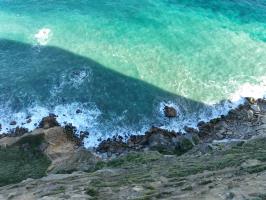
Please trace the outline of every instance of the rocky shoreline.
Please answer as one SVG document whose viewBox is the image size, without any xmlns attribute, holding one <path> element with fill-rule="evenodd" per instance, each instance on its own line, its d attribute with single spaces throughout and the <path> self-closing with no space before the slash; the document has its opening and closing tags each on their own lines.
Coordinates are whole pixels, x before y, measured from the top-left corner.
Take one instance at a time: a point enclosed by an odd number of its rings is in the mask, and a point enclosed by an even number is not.
<svg viewBox="0 0 266 200">
<path fill-rule="evenodd" d="M 196 129 L 188 127 L 185 128 L 186 133 L 176 132 L 153 127 L 143 135 L 133 135 L 125 142 L 122 137 L 115 138 L 111 138 L 100 143 L 96 150 L 101 153 L 105 153 L 110 156 L 113 154 L 117 155 L 134 150 L 156 150 L 162 153 L 173 153 L 179 155 L 189 150 L 200 143 L 209 143 L 213 141 L 227 141 L 246 140 L 261 134 L 265 130 L 261 128 L 255 128 L 255 133 L 253 128 L 261 124 L 266 124 L 264 114 L 266 111 L 266 99 L 260 99 L 256 100 L 253 98 L 246 98 L 245 104 L 241 105 L 237 108 L 230 111 L 228 115 L 219 117 L 208 122 L 199 122 Z M 172 108 L 167 107 L 168 115 L 166 112 L 166 116 L 174 117 Z"/>
<path fill-rule="evenodd" d="M 258 128 L 254 133 L 253 127 L 260 123 L 265 124 L 265 118 L 263 118 L 266 107 L 266 99 L 256 99 L 249 97 L 245 99 L 245 103 L 230 111 L 229 111 L 228 115 L 219 117 L 208 122 L 199 122 L 196 130 L 195 128 L 185 127 L 186 133 L 176 132 L 154 127 L 153 127 L 143 135 L 131 135 L 126 141 L 121 136 L 110 138 L 101 142 L 97 147 L 90 149 L 95 153 L 99 153 L 104 157 L 115 157 L 132 151 L 149 150 L 155 150 L 165 154 L 175 154 L 180 155 L 189 150 L 200 143 L 209 143 L 213 141 L 219 142 L 220 141 L 227 141 L 246 140 L 257 135 L 260 135 L 263 130 Z M 66 124 L 62 127 L 72 138 L 79 146 L 83 146 L 83 140 L 90 134 L 86 132 L 82 132 L 79 135 L 75 134 L 76 128 L 70 124 Z M 56 121 L 57 115 L 51 114 L 48 116 L 43 118 L 35 130 L 42 129 L 48 129 L 54 127 L 58 127 L 62 126 Z M 28 129 L 18 126 L 7 133 L 0 135 L 0 139 L 7 137 L 20 137 L 29 132 Z M 165 106 L 164 112 L 166 117 L 173 118 L 177 114 L 174 108 L 167 106 Z M 83 112 L 79 110 L 76 112 Z M 9 123 L 16 123 L 15 121 Z"/>
<path fill-rule="evenodd" d="M 206 170 L 212 170 L 216 173 L 224 168 L 236 166 L 242 172 L 242 163 L 252 162 L 252 166 L 258 166 L 260 173 L 266 170 L 264 163 L 264 150 L 263 143 L 266 138 L 266 99 L 260 99 L 246 98 L 246 103 L 231 111 L 226 115 L 206 123 L 202 122 L 198 123 L 198 129 L 186 128 L 186 134 L 184 134 L 153 127 L 143 135 L 131 135 L 127 141 L 120 137 L 102 141 L 96 149 L 85 149 L 82 142 L 88 133 L 84 133 L 79 136 L 75 135 L 75 128 L 69 124 L 61 127 L 56 120 L 56 115 L 45 117 L 34 131 L 28 133 L 26 129 L 17 127 L 11 134 L 0 135 L 0 155 L 4 157 L 0 162 L 0 199 L 8 199 L 8 191 L 15 191 L 7 185 L 17 184 L 19 188 L 29 187 L 33 180 L 20 182 L 28 178 L 34 178 L 37 182 L 46 175 L 51 184 L 54 184 L 53 179 L 54 174 L 58 174 L 57 180 L 62 178 L 81 177 L 88 181 L 93 181 L 95 176 L 103 176 L 108 170 L 112 173 L 118 173 L 120 177 L 129 176 L 125 182 L 133 197 L 127 199 L 134 199 L 135 192 L 131 189 L 137 185 L 142 184 L 132 180 L 135 186 L 132 186 L 128 179 L 136 173 L 132 171 L 131 167 L 141 170 L 145 173 L 146 167 L 150 166 L 154 182 L 162 176 L 169 182 L 169 178 L 171 170 L 177 170 L 178 176 L 184 177 L 198 173 L 202 173 Z M 78 199 L 107 199 L 98 192 L 111 195 L 110 199 L 122 199 L 113 193 L 114 186 L 104 187 L 93 184 L 91 190 L 84 186 Z M 59 197 L 56 192 L 50 199 L 72 199 L 72 195 Z M 190 185 L 179 188 L 183 196 L 191 190 Z M 180 164 L 180 161 L 188 171 L 184 173 L 182 168 L 171 168 Z M 112 177 L 113 184 L 122 184 L 119 188 L 123 186 L 122 181 Z M 18 199 L 22 199 L 22 193 L 17 192 L 14 196 Z M 137 195 L 143 195 L 147 191 L 142 188 Z M 192 164 L 196 157 L 199 163 L 195 164 L 195 170 Z M 165 191 L 162 187 L 155 184 L 154 188 Z M 42 199 L 41 197 L 32 194 L 32 199 Z M 168 108 L 171 112 L 169 117 L 173 117 L 174 111 Z M 251 161 L 253 153 L 256 158 L 255 162 Z M 198 167 L 206 162 L 206 167 Z M 74 173 L 73 177 L 65 174 Z M 163 199 L 153 197 L 149 199 Z M 48 194 L 50 189 L 46 188 Z M 4 186 L 2 191 L 1 186 Z"/>
</svg>

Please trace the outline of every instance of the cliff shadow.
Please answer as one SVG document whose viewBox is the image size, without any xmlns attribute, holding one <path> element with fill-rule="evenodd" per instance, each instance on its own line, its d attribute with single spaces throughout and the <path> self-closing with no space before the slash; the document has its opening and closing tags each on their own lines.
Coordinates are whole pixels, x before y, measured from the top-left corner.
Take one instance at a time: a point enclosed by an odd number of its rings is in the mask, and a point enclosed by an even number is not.
<svg viewBox="0 0 266 200">
<path fill-rule="evenodd" d="M 208 106 L 202 103 L 171 93 L 140 80 L 123 75 L 108 68 L 89 58 L 78 55 L 63 49 L 51 46 L 38 47 L 23 43 L 9 40 L 1 39 L 0 42 L 0 103 L 9 105 L 16 112 L 24 109 L 35 104 L 51 108 L 57 105 L 68 104 L 75 102 L 86 104 L 89 106 L 95 105 L 101 112 L 101 122 L 104 123 L 115 119 L 122 124 L 133 124 L 138 123 L 144 119 L 149 119 L 157 124 L 158 121 L 159 107 L 161 102 L 172 102 L 176 104 L 183 115 L 193 114 L 195 111 L 208 108 Z"/>
</svg>

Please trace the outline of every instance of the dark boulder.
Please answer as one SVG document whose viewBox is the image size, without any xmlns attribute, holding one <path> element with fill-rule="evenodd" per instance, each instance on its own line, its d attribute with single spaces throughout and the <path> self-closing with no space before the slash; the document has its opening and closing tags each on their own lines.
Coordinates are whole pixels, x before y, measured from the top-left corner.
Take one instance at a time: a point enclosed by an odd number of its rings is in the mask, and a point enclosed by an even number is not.
<svg viewBox="0 0 266 200">
<path fill-rule="evenodd" d="M 14 126 L 18 123 L 16 121 L 12 121 L 11 120 L 10 125 Z"/>
<path fill-rule="evenodd" d="M 172 118 L 177 117 L 177 112 L 175 108 L 169 106 L 165 106 L 164 109 L 164 113 L 165 117 Z"/>
<path fill-rule="evenodd" d="M 82 110 L 78 109 L 76 110 L 76 114 L 78 114 L 82 113 Z"/>
</svg>

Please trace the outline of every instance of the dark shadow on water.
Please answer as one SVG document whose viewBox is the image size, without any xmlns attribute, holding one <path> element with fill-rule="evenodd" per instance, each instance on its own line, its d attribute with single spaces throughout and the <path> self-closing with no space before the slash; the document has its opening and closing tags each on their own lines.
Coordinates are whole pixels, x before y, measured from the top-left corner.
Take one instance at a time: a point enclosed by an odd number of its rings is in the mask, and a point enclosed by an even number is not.
<svg viewBox="0 0 266 200">
<path fill-rule="evenodd" d="M 36 102 L 43 106 L 52 107 L 61 104 L 68 104 L 74 102 L 87 103 L 90 105 L 95 103 L 102 113 L 102 120 L 103 122 L 112 120 L 118 116 L 124 115 L 126 117 L 121 119 L 121 123 L 131 124 L 138 123 L 142 119 L 146 118 L 156 120 L 159 103 L 163 101 L 173 101 L 178 105 L 183 113 L 192 113 L 197 110 L 208 107 L 205 104 L 170 93 L 143 81 L 132 78 L 113 71 L 91 59 L 77 55 L 68 51 L 55 47 L 48 46 L 44 47 L 35 47 L 31 45 L 9 40 L 1 39 L 0 42 L 0 100 L 1 104 L 8 102 L 14 111 L 18 111 L 29 106 Z"/>
</svg>

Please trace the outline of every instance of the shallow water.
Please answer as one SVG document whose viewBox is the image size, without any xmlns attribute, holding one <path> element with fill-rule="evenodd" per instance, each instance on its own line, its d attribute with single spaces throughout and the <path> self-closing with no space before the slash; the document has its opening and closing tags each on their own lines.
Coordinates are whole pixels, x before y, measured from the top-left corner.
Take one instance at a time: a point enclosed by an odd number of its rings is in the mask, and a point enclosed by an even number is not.
<svg viewBox="0 0 266 200">
<path fill-rule="evenodd" d="M 236 104 L 223 104 L 213 105 L 230 98 L 238 103 L 241 96 L 250 95 L 261 95 L 265 94 L 266 58 L 266 1 L 238 1 L 224 0 L 220 1 L 192 0 L 145 0 L 141 2 L 134 0 L 79 0 L 51 0 L 43 2 L 35 0 L 0 0 L 0 114 L 3 132 L 12 127 L 9 124 L 10 120 L 17 120 L 19 124 L 24 123 L 27 115 L 32 115 L 32 123 L 23 125 L 31 129 L 44 116 L 52 112 L 58 114 L 60 122 L 70 122 L 77 126 L 79 130 L 88 130 L 91 135 L 86 145 L 91 146 L 97 143 L 97 139 L 116 134 L 140 133 L 152 125 L 159 125 L 171 129 L 180 130 L 185 125 L 193 126 L 199 120 L 211 118 L 225 112 Z M 162 108 L 165 103 L 173 105 L 179 110 L 179 117 L 169 121 L 163 117 Z M 82 113 L 76 115 L 76 109 L 82 109 Z"/>
</svg>

